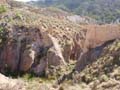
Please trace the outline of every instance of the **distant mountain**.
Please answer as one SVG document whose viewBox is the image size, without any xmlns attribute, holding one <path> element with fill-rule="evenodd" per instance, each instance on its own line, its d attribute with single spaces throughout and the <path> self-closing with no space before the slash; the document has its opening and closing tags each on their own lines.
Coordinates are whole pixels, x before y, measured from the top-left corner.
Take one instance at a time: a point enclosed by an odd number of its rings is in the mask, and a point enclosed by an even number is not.
<svg viewBox="0 0 120 90">
<path fill-rule="evenodd" d="M 100 22 L 111 23 L 111 22 L 115 22 L 116 20 L 118 21 L 120 17 L 120 0 L 39 0 L 36 2 L 28 2 L 33 5 L 45 7 L 47 6 L 47 7 L 51 6 L 59 8 L 64 10 L 69 11 L 82 16 L 88 16 L 94 18 Z"/>
</svg>

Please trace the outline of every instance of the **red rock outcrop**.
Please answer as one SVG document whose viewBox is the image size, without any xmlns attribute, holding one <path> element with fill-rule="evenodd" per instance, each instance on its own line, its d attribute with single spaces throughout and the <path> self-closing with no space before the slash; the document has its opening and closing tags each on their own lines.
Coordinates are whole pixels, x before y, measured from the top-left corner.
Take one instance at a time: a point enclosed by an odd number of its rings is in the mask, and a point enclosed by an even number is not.
<svg viewBox="0 0 120 90">
<path fill-rule="evenodd" d="M 25 72 L 33 68 L 39 68 L 40 69 L 34 72 L 38 72 L 38 71 L 42 73 L 42 71 L 44 71 L 46 69 L 47 65 L 59 66 L 60 65 L 65 65 L 65 63 L 64 59 L 62 55 L 62 52 L 57 40 L 52 36 L 44 32 L 41 32 L 39 28 L 35 28 L 29 27 L 29 28 L 22 26 L 23 27 L 16 26 L 14 27 L 13 25 L 12 31 L 9 32 L 10 35 L 8 37 L 9 39 L 7 40 L 5 45 L 2 46 L 1 57 L 0 66 L 1 72 L 6 70 L 7 69 L 11 70 L 13 72 L 18 71 L 16 72 L 21 72 L 21 71 Z M 45 57 L 45 62 L 43 61 L 43 57 Z M 9 38 L 10 36 L 12 38 Z M 33 69 L 35 70 L 37 69 Z"/>
<path fill-rule="evenodd" d="M 111 41 L 112 40 L 119 39 L 120 37 L 120 29 L 119 25 L 91 25 L 91 26 L 89 25 L 84 28 L 85 29 L 86 27 L 87 31 L 86 36 L 84 41 L 83 44 L 82 42 L 83 46 L 82 48 L 83 52 L 78 59 L 78 62 L 76 64 L 76 70 L 79 71 L 85 67 L 88 63 L 90 59 L 95 59 L 93 58 L 97 56 L 96 55 L 92 55 L 93 53 L 94 52 L 90 52 L 97 47 L 100 48 L 98 47 L 102 47 L 102 45 L 103 45 L 107 42 Z"/>
</svg>

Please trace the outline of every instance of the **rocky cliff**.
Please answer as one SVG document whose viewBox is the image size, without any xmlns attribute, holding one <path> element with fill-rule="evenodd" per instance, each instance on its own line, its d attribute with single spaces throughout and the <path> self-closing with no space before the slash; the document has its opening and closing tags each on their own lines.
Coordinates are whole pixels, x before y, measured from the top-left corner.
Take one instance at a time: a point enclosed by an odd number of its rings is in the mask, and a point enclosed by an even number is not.
<svg viewBox="0 0 120 90">
<path fill-rule="evenodd" d="M 58 80 L 58 84 L 59 83 L 63 82 L 66 78 L 70 79 L 71 78 L 73 74 L 77 75 L 75 71 L 80 72 L 84 71 L 87 67 L 89 65 L 91 65 L 91 63 L 96 62 L 101 57 L 105 57 L 101 55 L 105 55 L 109 53 L 113 55 L 113 57 L 118 59 L 120 53 L 119 52 L 119 40 L 117 41 L 114 40 L 120 39 L 120 26 L 118 25 L 89 25 L 82 25 L 75 23 L 63 18 L 62 19 L 55 16 L 59 14 L 52 15 L 54 16 L 45 15 L 42 10 L 38 11 L 39 9 L 34 8 L 26 5 L 25 7 L 19 6 L 17 8 L 17 4 L 15 2 L 11 4 L 9 3 L 8 2 L 9 5 L 3 7 L 3 5 L 1 6 L 0 21 L 0 72 L 3 74 L 8 75 L 12 74 L 16 76 L 17 75 L 23 75 L 27 73 L 32 74 L 36 76 L 43 76 L 47 78 L 53 77 L 58 79 L 60 76 L 60 80 Z M 115 47 L 116 52 L 112 53 L 103 49 L 113 44 L 114 46 L 114 43 L 117 43 Z M 61 17 L 64 17 L 64 14 L 61 14 Z M 115 57 L 113 53 L 116 53 Z M 52 11 L 49 11 L 48 14 Z"/>
</svg>

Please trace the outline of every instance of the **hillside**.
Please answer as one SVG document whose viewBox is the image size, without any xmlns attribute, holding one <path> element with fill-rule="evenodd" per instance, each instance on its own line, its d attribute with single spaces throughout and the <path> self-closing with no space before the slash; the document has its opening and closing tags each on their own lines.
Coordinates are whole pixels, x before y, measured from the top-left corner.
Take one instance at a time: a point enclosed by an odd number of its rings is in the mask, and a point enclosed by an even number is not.
<svg viewBox="0 0 120 90">
<path fill-rule="evenodd" d="M 108 23 L 119 22 L 120 16 L 120 1 L 118 0 L 45 0 L 41 1 L 41 0 L 37 2 L 30 2 L 30 3 L 41 7 L 42 5 L 42 7 L 51 6 L 60 8 L 67 11 L 72 12 L 79 15 L 84 16 L 88 16 L 97 20 L 98 20 L 99 23 Z"/>
<path fill-rule="evenodd" d="M 89 22 L 89 17 L 82 16 L 85 17 L 85 21 L 83 20 L 79 23 L 74 21 L 69 18 L 72 17 L 79 17 L 71 13 L 62 10 L 50 7 L 46 8 L 40 8 L 34 7 L 24 3 L 25 4 L 14 1 L 7 2 L 3 0 L 3 2 L 0 2 L 0 90 L 59 90 L 68 90 L 66 89 L 73 90 L 119 90 L 120 86 L 120 77 L 119 73 L 120 63 L 119 65 L 120 57 L 120 24 L 107 24 L 101 25 L 91 22 L 85 23 L 87 17 Z"/>
</svg>

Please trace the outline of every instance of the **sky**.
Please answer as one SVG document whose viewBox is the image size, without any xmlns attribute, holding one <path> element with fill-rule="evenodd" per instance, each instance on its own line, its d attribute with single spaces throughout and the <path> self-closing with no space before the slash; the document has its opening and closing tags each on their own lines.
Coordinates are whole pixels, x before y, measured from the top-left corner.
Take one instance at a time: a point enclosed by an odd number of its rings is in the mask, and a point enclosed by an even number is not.
<svg viewBox="0 0 120 90">
<path fill-rule="evenodd" d="M 38 1 L 36 0 L 14 0 L 17 1 L 25 2 L 32 1 Z"/>
</svg>

